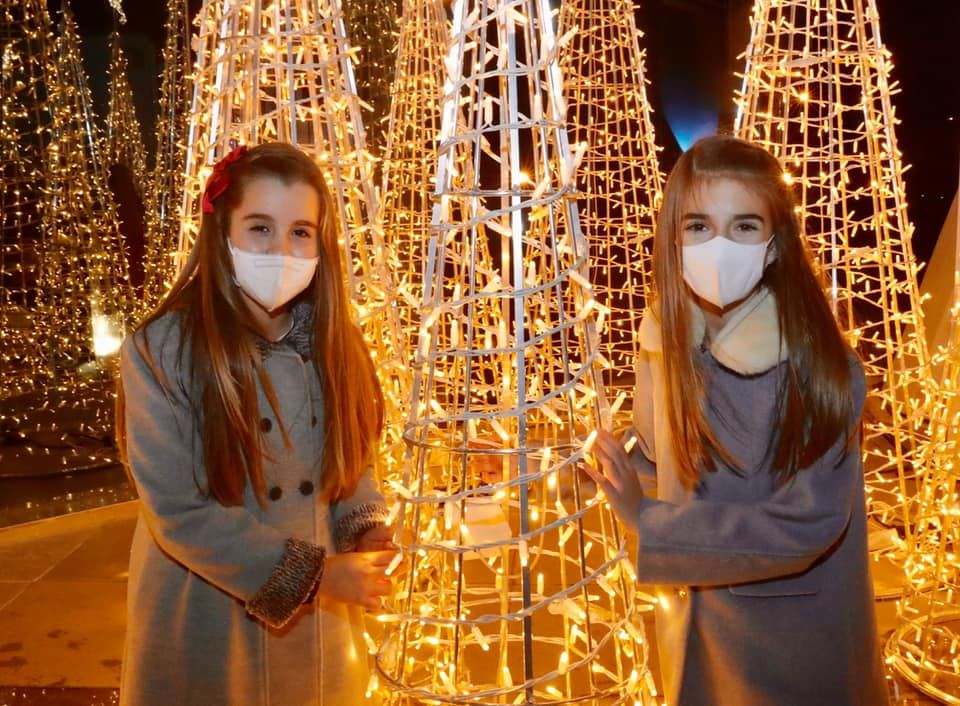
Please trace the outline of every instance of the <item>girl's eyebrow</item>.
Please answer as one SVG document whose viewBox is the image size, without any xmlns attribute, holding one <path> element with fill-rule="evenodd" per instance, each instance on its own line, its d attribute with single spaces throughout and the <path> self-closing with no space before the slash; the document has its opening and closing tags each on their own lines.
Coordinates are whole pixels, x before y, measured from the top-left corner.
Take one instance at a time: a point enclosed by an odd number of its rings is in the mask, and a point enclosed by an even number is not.
<svg viewBox="0 0 960 706">
<path fill-rule="evenodd" d="M 733 215 L 734 220 L 753 219 L 764 222 L 764 219 L 761 215 L 752 213 L 743 213 Z M 685 219 L 706 219 L 709 217 L 705 214 L 697 213 L 685 213 L 682 218 Z"/>
<path fill-rule="evenodd" d="M 264 220 L 273 221 L 274 219 L 269 214 L 253 213 L 243 215 L 243 220 Z M 305 225 L 316 229 L 318 226 L 314 222 L 307 220 L 298 220 L 294 221 L 294 225 Z"/>
</svg>

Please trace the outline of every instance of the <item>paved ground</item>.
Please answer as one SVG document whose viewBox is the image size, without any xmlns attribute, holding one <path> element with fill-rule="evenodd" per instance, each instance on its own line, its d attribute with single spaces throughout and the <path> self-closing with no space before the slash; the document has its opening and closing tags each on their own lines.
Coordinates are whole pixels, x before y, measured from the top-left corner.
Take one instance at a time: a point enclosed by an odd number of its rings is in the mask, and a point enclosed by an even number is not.
<svg viewBox="0 0 960 706">
<path fill-rule="evenodd" d="M 0 529 L 0 706 L 103 706 L 116 703 L 125 625 L 125 595 L 128 552 L 137 511 L 135 501 Z M 878 617 L 883 633 L 890 632 L 894 623 L 894 603 L 878 602 Z M 909 706 L 934 703 L 901 684 L 899 704 Z"/>
</svg>

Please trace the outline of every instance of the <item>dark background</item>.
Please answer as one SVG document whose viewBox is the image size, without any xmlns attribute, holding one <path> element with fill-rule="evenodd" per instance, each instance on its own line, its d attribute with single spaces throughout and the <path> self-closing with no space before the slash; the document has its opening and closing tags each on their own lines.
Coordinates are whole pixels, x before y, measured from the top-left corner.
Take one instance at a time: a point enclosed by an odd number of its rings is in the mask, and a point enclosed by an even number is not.
<svg viewBox="0 0 960 706">
<path fill-rule="evenodd" d="M 960 63 L 956 51 L 960 35 L 960 0 L 876 0 L 881 22 L 881 38 L 893 55 L 893 81 L 898 81 L 903 91 L 894 97 L 896 112 L 901 121 L 896 133 L 905 164 L 912 166 L 906 177 L 909 214 L 916 227 L 913 244 L 917 257 L 925 263 L 929 258 L 958 185 L 960 146 Z M 646 33 L 641 46 L 646 49 L 650 99 L 654 109 L 658 143 L 663 147 L 661 166 L 667 172 L 681 152 L 699 132 L 732 127 L 734 90 L 739 84 L 733 73 L 743 68 L 738 56 L 746 47 L 749 35 L 750 0 L 638 0 L 637 25 Z M 164 0 L 122 0 L 128 24 L 121 26 L 122 44 L 129 62 L 130 79 L 151 160 L 166 7 Z M 113 12 L 106 0 L 73 0 L 72 5 L 82 38 L 84 57 L 96 105 L 105 113 L 109 33 L 113 25 Z M 60 0 L 47 0 L 55 24 L 59 17 Z M 201 0 L 189 0 L 193 14 L 200 8 Z"/>
</svg>

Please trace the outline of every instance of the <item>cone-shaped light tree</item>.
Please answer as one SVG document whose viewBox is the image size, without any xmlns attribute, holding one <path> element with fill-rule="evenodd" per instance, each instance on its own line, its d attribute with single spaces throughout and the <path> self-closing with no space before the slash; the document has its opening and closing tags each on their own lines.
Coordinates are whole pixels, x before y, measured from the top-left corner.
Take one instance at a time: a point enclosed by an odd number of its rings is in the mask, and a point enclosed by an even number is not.
<svg viewBox="0 0 960 706">
<path fill-rule="evenodd" d="M 493 3 L 456 0 L 446 58 L 432 227 L 425 251 L 425 272 L 411 420 L 405 435 L 412 454 L 404 477 L 395 484 L 398 499 L 394 511 L 404 552 L 396 567 L 396 587 L 383 622 L 387 630 L 377 653 L 378 681 L 396 703 L 652 703 L 647 651 L 634 588 L 635 577 L 618 526 L 605 500 L 577 469 L 597 425 L 610 423 L 597 356 L 599 307 L 587 276 L 588 246 L 577 219 L 575 170 L 584 148 L 569 146 L 553 15 L 547 0 L 519 0 Z"/>
<path fill-rule="evenodd" d="M 912 227 L 908 219 L 901 158 L 895 136 L 896 120 L 890 97 L 896 92 L 890 81 L 891 57 L 881 40 L 876 0 L 755 0 L 751 22 L 751 34 L 736 121 L 736 134 L 769 148 L 784 164 L 784 179 L 796 185 L 802 224 L 822 267 L 839 321 L 864 363 L 868 381 L 864 440 L 870 516 L 884 525 L 902 527 L 908 543 L 922 468 L 918 454 L 923 441 L 927 401 L 928 360 L 922 325 L 916 263 L 911 246 Z"/>
<path fill-rule="evenodd" d="M 160 101 L 157 125 L 157 139 L 155 156 L 145 203 L 146 232 L 145 239 L 145 273 L 141 308 L 149 310 L 158 303 L 173 280 L 180 229 L 180 218 L 185 162 L 186 133 L 191 97 L 190 27 L 187 0 L 167 0 L 167 17 L 164 32 L 163 65 L 160 80 Z"/>
<path fill-rule="evenodd" d="M 190 250 L 198 227 L 202 189 L 214 162 L 229 151 L 229 141 L 236 138 L 242 145 L 286 140 L 313 156 L 325 173 L 336 202 L 346 280 L 358 320 L 370 348 L 387 400 L 386 472 L 398 443 L 409 395 L 409 376 L 403 334 L 394 304 L 393 257 L 384 242 L 373 179 L 373 159 L 365 147 L 364 128 L 342 8 L 338 0 L 300 0 L 284 3 L 256 0 L 221 3 L 210 0 L 203 5 L 197 18 L 196 59 L 188 135 L 179 255 L 182 260 Z"/>
<path fill-rule="evenodd" d="M 109 187 L 104 160 L 101 153 L 102 137 L 97 127 L 86 76 L 81 62 L 79 38 L 69 5 L 65 1 L 54 44 L 46 97 L 51 111 L 50 138 L 43 157 L 46 184 L 41 223 L 44 235 L 44 250 L 40 264 L 41 325 L 45 338 L 46 355 L 53 373 L 70 373 L 94 356 L 116 352 L 129 323 L 134 301 L 128 276 L 127 257 Z"/>
<path fill-rule="evenodd" d="M 445 55 L 448 19 L 442 0 L 404 0 L 400 26 L 395 76 L 390 91 L 391 100 L 385 139 L 381 201 L 383 226 L 400 266 L 395 275 L 398 295 L 397 304 L 401 322 L 412 346 L 416 346 L 416 332 L 423 289 L 424 247 L 428 240 L 432 208 L 431 195 L 434 186 L 437 161 L 437 140 L 440 128 L 440 100 L 444 77 L 443 60 Z M 412 358 L 414 351 L 412 347 L 407 356 Z"/>
<path fill-rule="evenodd" d="M 660 202 L 664 179 L 658 163 L 654 129 L 646 89 L 644 54 L 640 46 L 642 35 L 635 24 L 632 0 L 571 0 L 560 5 L 561 62 L 568 105 L 568 126 L 571 141 L 587 143 L 587 149 L 577 174 L 581 226 L 590 248 L 590 273 L 598 301 L 610 310 L 601 348 L 604 359 L 604 380 L 615 409 L 629 415 L 630 404 L 622 404 L 631 391 L 640 319 L 652 284 L 652 251 L 654 220 Z"/>
<path fill-rule="evenodd" d="M 44 232 L 40 227 L 44 185 L 43 158 L 49 138 L 50 114 L 46 97 L 53 38 L 47 7 L 41 0 L 0 0 L 0 45 L 2 68 L 0 75 L 0 392 L 1 396 L 14 395 L 35 387 L 39 379 L 46 376 L 46 361 L 42 352 L 43 338 L 38 328 L 41 299 L 39 265 L 44 252 Z"/>
<path fill-rule="evenodd" d="M 932 367 L 940 371 L 934 390 L 930 416 L 929 436 L 922 455 L 926 470 L 918 497 L 913 537 L 906 560 L 907 590 L 897 606 L 899 624 L 886 643 L 887 660 L 897 672 L 919 689 L 945 703 L 960 705 L 960 463 L 960 299 L 960 236 L 955 261 L 955 279 L 949 341 L 946 347 L 932 355 Z"/>
<path fill-rule="evenodd" d="M 108 167 L 112 168 L 117 165 L 123 166 L 128 171 L 137 194 L 142 200 L 145 196 L 149 177 L 146 155 L 140 123 L 136 115 L 133 94 L 130 86 L 128 62 L 122 48 L 120 32 L 115 29 L 110 35 L 110 46 L 111 56 L 108 72 L 108 89 L 109 101 L 106 125 L 106 147 L 103 153 Z"/>
</svg>

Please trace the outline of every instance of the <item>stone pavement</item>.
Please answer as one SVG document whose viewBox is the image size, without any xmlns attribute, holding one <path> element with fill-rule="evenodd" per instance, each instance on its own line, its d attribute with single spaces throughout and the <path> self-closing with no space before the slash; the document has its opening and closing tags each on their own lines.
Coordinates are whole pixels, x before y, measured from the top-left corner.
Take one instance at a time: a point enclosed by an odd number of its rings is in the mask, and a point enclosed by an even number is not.
<svg viewBox="0 0 960 706">
<path fill-rule="evenodd" d="M 137 500 L 0 529 L 0 706 L 104 706 L 117 703 L 125 621 L 125 596 L 128 555 L 138 508 Z M 917 706 L 934 703 L 901 683 L 896 688 L 899 706 Z M 877 604 L 881 633 L 888 633 L 894 625 L 894 602 L 882 601 Z"/>
</svg>

